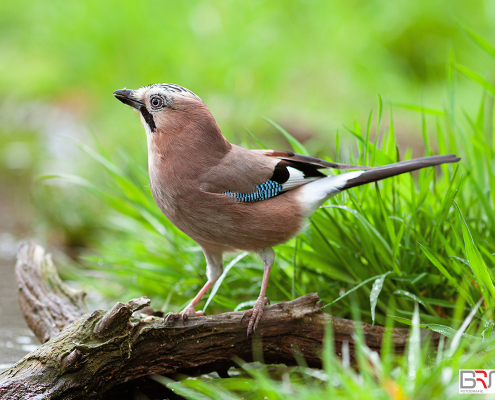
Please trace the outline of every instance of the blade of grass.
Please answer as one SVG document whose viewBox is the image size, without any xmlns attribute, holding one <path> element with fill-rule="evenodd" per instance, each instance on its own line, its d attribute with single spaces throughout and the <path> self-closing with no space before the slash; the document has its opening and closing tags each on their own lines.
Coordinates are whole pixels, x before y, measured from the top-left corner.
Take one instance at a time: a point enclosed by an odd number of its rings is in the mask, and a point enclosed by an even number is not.
<svg viewBox="0 0 495 400">
<path fill-rule="evenodd" d="M 267 149 L 267 148 L 252 132 L 246 127 L 244 127 L 244 128 L 250 137 L 263 149 Z"/>
<path fill-rule="evenodd" d="M 393 103 L 394 105 L 395 106 L 409 110 L 421 113 L 440 116 L 444 116 L 444 111 L 440 109 L 429 108 L 410 104 L 400 103 Z"/>
<path fill-rule="evenodd" d="M 392 272 L 393 271 L 389 271 L 384 274 L 383 274 L 369 278 L 355 286 L 336 299 L 332 302 L 322 307 L 323 308 L 335 303 L 350 294 L 354 292 L 362 286 L 372 281 L 376 281 L 378 279 L 383 278 Z M 378 296 L 376 296 L 377 300 Z"/>
<path fill-rule="evenodd" d="M 478 34 L 469 28 L 464 24 L 460 22 L 458 22 L 462 30 L 466 33 L 468 37 L 472 39 L 472 41 L 484 51 L 492 57 L 495 58 L 495 48 L 488 41 Z"/>
<path fill-rule="evenodd" d="M 410 385 L 413 386 L 421 363 L 421 345 L 420 326 L 419 309 L 416 303 L 414 310 L 412 321 L 412 327 L 409 339 L 408 346 L 408 353 L 407 357 L 408 361 L 408 376 L 410 380 Z"/>
<path fill-rule="evenodd" d="M 493 96 L 495 96 L 495 86 L 489 82 L 480 75 L 473 71 L 459 64 L 455 64 L 455 68 L 464 75 L 481 86 L 488 92 Z"/>
<path fill-rule="evenodd" d="M 424 253 L 427 257 L 433 264 L 447 279 L 470 304 L 473 306 L 474 302 L 470 295 L 463 289 L 461 287 L 457 282 L 444 267 L 421 243 L 418 243 Z"/>
<path fill-rule="evenodd" d="M 450 347 L 447 353 L 447 357 L 452 357 L 457 349 L 463 336 L 465 330 L 466 330 L 481 304 L 484 298 L 481 298 L 476 304 L 468 315 L 463 322 L 461 326 L 457 331 L 452 339 Z"/>
<path fill-rule="evenodd" d="M 370 302 L 372 321 L 372 325 L 374 325 L 375 321 L 375 310 L 379 294 L 381 293 L 385 279 L 386 276 L 392 272 L 393 271 L 390 271 L 386 273 L 381 275 L 377 278 L 373 284 L 370 294 Z"/>
<path fill-rule="evenodd" d="M 474 242 L 473 238 L 465 220 L 456 202 L 454 202 L 455 207 L 456 207 L 461 219 L 464 242 L 467 256 L 469 263 L 476 277 L 481 289 L 485 288 L 489 293 L 491 297 L 490 303 L 494 305 L 495 297 L 495 288 L 485 263 L 479 251 Z M 485 297 L 485 301 L 489 301 L 489 299 Z"/>
<path fill-rule="evenodd" d="M 249 252 L 243 252 L 236 257 L 225 267 L 224 271 L 220 277 L 215 283 L 212 288 L 211 292 L 205 305 L 203 309 L 204 313 L 205 312 L 208 306 L 220 287 L 227 274 L 230 270 L 233 267 L 241 260 L 249 254 Z"/>
<path fill-rule="evenodd" d="M 295 152 L 304 155 L 309 155 L 309 153 L 305 147 L 296 139 L 283 128 L 279 125 L 270 119 L 266 117 L 263 117 L 264 121 L 265 120 L 281 132 L 291 145 Z"/>
</svg>

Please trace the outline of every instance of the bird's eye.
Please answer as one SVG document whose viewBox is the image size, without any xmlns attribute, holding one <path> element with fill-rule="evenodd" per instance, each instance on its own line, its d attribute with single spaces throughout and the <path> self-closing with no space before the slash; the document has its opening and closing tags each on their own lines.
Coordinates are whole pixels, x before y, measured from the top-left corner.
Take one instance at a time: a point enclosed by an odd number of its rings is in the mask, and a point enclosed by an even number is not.
<svg viewBox="0 0 495 400">
<path fill-rule="evenodd" d="M 151 98 L 150 103 L 152 107 L 152 108 L 157 109 L 161 108 L 163 106 L 164 102 L 164 101 L 161 97 L 157 96 L 155 96 Z"/>
</svg>

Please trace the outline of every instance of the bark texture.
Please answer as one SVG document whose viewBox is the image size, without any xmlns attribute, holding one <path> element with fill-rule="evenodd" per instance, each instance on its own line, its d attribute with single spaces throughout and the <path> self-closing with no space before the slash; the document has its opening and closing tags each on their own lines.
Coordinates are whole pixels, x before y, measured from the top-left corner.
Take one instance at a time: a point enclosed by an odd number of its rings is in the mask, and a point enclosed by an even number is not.
<svg viewBox="0 0 495 400">
<path fill-rule="evenodd" d="M 18 297 L 19 305 L 28 325 L 40 342 L 45 343 L 52 337 L 56 336 L 65 327 L 78 319 L 88 311 L 83 300 L 85 293 L 81 291 L 76 291 L 65 284 L 60 278 L 54 265 L 50 253 L 46 254 L 42 247 L 33 242 L 25 242 L 19 247 L 15 272 L 18 288 Z"/>
<path fill-rule="evenodd" d="M 163 318 L 154 317 L 142 318 L 138 311 L 149 305 L 149 299 L 144 297 L 115 305 L 107 312 L 99 310 L 87 314 L 83 301 L 83 293 L 68 288 L 59 278 L 50 257 L 37 243 L 29 242 L 20 247 L 16 271 L 19 288 L 19 303 L 29 325 L 43 344 L 0 375 L 0 399 L 81 399 L 102 398 L 117 386 L 129 381 L 154 374 L 173 376 L 179 373 L 195 375 L 217 371 L 220 376 L 227 376 L 227 369 L 237 364 L 232 360 L 239 358 L 245 361 L 262 360 L 267 363 L 297 365 L 295 354 L 301 353 L 309 367 L 321 367 L 320 353 L 326 324 L 332 322 L 336 353 L 340 355 L 343 342 L 348 341 L 351 358 L 354 354 L 353 341 L 354 322 L 333 317 L 322 312 L 317 294 L 309 294 L 293 301 L 267 306 L 257 331 L 253 337 L 246 338 L 247 321 L 240 322 L 242 312 L 231 312 L 218 315 L 190 318 L 184 323 L 178 321 L 166 327 Z M 379 350 L 385 328 L 362 324 L 366 342 L 371 349 Z M 394 329 L 392 335 L 398 353 L 405 349 L 408 329 Z"/>
</svg>

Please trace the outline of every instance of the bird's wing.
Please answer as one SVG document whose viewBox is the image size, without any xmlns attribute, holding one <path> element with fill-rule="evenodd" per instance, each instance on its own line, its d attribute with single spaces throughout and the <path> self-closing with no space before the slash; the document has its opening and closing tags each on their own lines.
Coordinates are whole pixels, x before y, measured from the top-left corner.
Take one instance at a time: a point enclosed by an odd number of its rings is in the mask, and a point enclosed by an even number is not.
<svg viewBox="0 0 495 400">
<path fill-rule="evenodd" d="M 233 145 L 232 151 L 218 164 L 211 168 L 200 177 L 201 187 L 204 191 L 223 194 L 231 197 L 237 201 L 248 202 L 266 200 L 279 194 L 325 177 L 319 169 L 356 169 L 367 170 L 373 168 L 343 164 L 331 163 L 317 158 L 305 156 L 288 152 L 268 150 L 249 150 Z"/>
<path fill-rule="evenodd" d="M 251 152 L 261 154 L 265 156 L 284 160 L 302 164 L 309 166 L 315 167 L 317 169 L 330 169 L 347 170 L 352 169 L 367 170 L 371 170 L 376 168 L 374 167 L 369 167 L 347 164 L 336 163 L 330 162 L 320 159 L 314 157 L 306 156 L 290 152 L 274 150 L 251 150 Z"/>
<path fill-rule="evenodd" d="M 275 169 L 276 174 L 274 176 L 275 180 L 279 182 L 283 187 L 283 191 L 290 190 L 326 176 L 319 171 L 322 169 L 329 169 L 348 170 L 352 169 L 367 170 L 371 170 L 375 167 L 369 167 L 346 164 L 334 163 L 313 157 L 298 154 L 290 152 L 274 150 L 252 150 L 253 153 L 261 154 L 266 157 L 278 159 L 280 160 Z"/>
</svg>

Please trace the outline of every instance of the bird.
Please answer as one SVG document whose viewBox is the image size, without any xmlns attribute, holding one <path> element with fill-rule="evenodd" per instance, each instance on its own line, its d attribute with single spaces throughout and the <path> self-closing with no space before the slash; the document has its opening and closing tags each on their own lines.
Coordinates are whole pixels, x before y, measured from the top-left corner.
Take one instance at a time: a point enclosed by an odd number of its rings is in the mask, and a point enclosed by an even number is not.
<svg viewBox="0 0 495 400">
<path fill-rule="evenodd" d="M 257 329 L 268 300 L 265 296 L 270 272 L 275 260 L 274 247 L 287 241 L 298 234 L 305 226 L 305 222 L 328 198 L 351 188 L 423 168 L 448 163 L 454 163 L 460 160 L 455 154 L 424 157 L 376 167 L 336 163 L 288 151 L 248 149 L 229 142 L 223 135 L 211 112 L 201 98 L 184 87 L 169 83 L 157 83 L 134 90 L 125 88 L 112 92 L 115 97 L 138 112 L 146 133 L 148 154 L 148 169 L 152 196 L 162 212 L 176 227 L 190 237 L 202 248 L 206 261 L 206 283 L 190 303 L 179 313 L 167 313 L 166 324 L 178 319 L 205 315 L 202 311 L 195 311 L 196 305 L 223 273 L 223 254 L 241 250 L 258 253 L 264 269 L 259 297 L 255 300 L 253 308 L 243 314 L 241 320 L 248 316 L 247 336 Z M 323 174 L 323 170 L 349 171 L 330 175 Z"/>
</svg>

